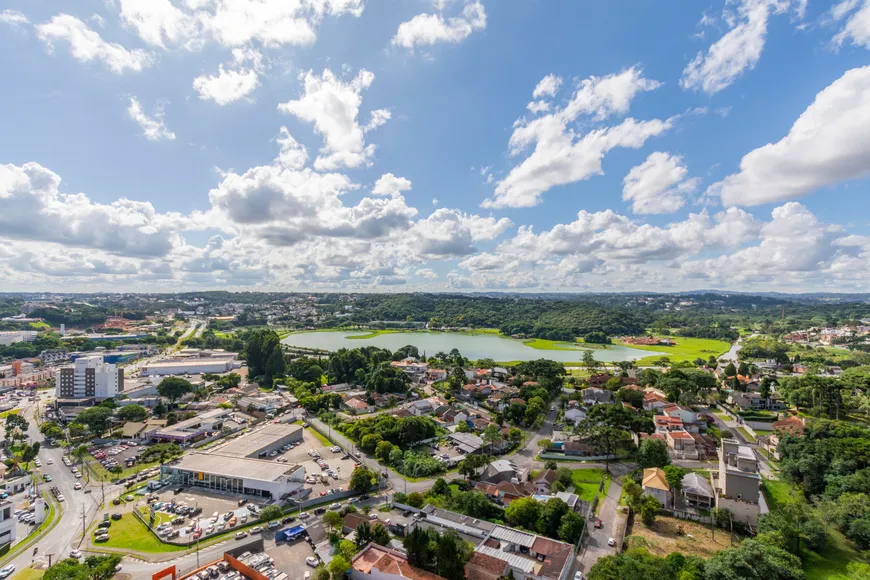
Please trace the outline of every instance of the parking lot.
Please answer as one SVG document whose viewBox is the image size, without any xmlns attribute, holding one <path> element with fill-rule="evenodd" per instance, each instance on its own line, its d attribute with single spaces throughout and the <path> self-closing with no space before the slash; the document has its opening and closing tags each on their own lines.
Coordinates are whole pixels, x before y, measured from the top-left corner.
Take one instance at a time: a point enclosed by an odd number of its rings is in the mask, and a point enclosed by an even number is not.
<svg viewBox="0 0 870 580">
<path fill-rule="evenodd" d="M 281 542 L 276 545 L 272 545 L 269 541 L 271 534 L 267 536 L 267 546 L 269 555 L 273 557 L 275 567 L 280 570 L 286 570 L 291 578 L 302 578 L 304 573 L 303 570 L 311 570 L 312 568 L 306 564 L 306 558 L 313 557 L 314 553 L 312 546 L 303 539 L 299 539 L 293 542 Z"/>
<path fill-rule="evenodd" d="M 335 489 L 347 490 L 350 477 L 354 468 L 354 463 L 350 458 L 344 459 L 346 455 L 340 448 L 338 452 L 333 452 L 330 446 L 325 445 L 311 432 L 309 427 L 303 430 L 303 439 L 301 444 L 271 459 L 276 460 L 282 457 L 286 460 L 287 464 L 294 464 L 304 466 L 305 470 L 307 487 L 311 488 L 309 499 L 327 495 L 330 490 Z M 317 453 L 328 468 L 324 469 L 317 463 L 317 457 L 311 455 L 312 452 Z M 327 474 L 327 469 L 333 470 L 334 477 Z"/>
<path fill-rule="evenodd" d="M 202 538 L 246 525 L 258 519 L 256 513 L 248 505 L 258 510 L 260 506 L 255 502 L 240 506 L 239 497 L 220 494 L 201 489 L 187 488 L 176 494 L 177 487 L 173 486 L 151 494 L 156 500 L 151 503 L 155 506 L 155 512 L 162 522 L 179 522 L 166 528 L 179 531 L 176 540 L 186 541 L 195 534 L 196 528 L 200 529 Z M 178 506 L 186 506 L 199 512 L 194 514 L 181 516 L 176 513 Z M 137 508 L 149 504 L 143 496 L 137 503 Z M 166 539 L 166 533 L 160 536 Z"/>
</svg>

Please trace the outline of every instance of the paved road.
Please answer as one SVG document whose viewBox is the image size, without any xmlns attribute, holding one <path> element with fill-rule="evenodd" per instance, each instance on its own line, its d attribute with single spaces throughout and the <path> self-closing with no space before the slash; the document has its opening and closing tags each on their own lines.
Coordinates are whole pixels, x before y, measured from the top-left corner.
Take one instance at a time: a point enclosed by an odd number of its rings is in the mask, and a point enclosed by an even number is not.
<svg viewBox="0 0 870 580">
<path fill-rule="evenodd" d="M 617 516 L 618 502 L 622 492 L 621 484 L 615 478 L 624 475 L 633 469 L 634 465 L 614 463 L 610 466 L 614 476 L 613 480 L 606 496 L 599 510 L 599 518 L 602 522 L 602 528 L 598 529 L 592 527 L 589 534 L 589 538 L 585 551 L 578 556 L 578 569 L 587 574 L 594 564 L 602 557 L 615 554 L 618 548 L 608 546 L 609 537 L 617 539 L 622 537 L 625 524 L 625 517 Z"/>
<path fill-rule="evenodd" d="M 78 481 L 61 460 L 63 448 L 42 447 L 39 454 L 42 464 L 39 474 L 50 474 L 53 481 L 49 484 L 43 484 L 39 487 L 47 491 L 49 486 L 57 486 L 66 499 L 61 505 L 61 514 L 59 523 L 44 537 L 33 546 L 39 547 L 36 559 L 47 561 L 47 554 L 53 554 L 53 561 L 67 556 L 72 549 L 78 546 L 77 536 L 81 536 L 82 526 L 82 515 L 84 511 L 86 526 L 92 522 L 97 510 L 99 492 L 88 494 L 74 490 L 74 485 Z M 44 445 L 44 438 L 39 432 L 33 415 L 36 408 L 35 403 L 28 403 L 23 413 L 31 425 L 28 432 L 31 442 L 40 441 Z M 33 562 L 32 547 L 11 561 L 19 570 Z M 47 464 L 50 457 L 52 464 Z"/>
</svg>

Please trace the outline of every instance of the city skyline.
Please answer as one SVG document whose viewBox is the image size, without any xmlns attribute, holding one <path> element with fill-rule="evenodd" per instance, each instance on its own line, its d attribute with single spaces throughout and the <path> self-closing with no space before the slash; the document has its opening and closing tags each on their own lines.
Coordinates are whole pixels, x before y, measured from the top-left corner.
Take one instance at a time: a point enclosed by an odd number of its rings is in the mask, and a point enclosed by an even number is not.
<svg viewBox="0 0 870 580">
<path fill-rule="evenodd" d="M 870 292 L 870 214 L 865 190 L 870 169 L 870 0 L 810 3 L 803 0 L 733 0 L 689 9 L 621 3 L 558 5 L 521 1 L 415 0 L 377 3 L 358 0 L 108 0 L 103 3 L 71 2 L 62 9 L 12 0 L 0 12 L 0 50 L 16 56 L 0 65 L 9 90 L 0 95 L 0 114 L 7 138 L 0 140 L 0 291 L 137 292 L 165 293 L 204 290 L 395 292 L 615 292 L 628 291 L 861 292 Z"/>
</svg>

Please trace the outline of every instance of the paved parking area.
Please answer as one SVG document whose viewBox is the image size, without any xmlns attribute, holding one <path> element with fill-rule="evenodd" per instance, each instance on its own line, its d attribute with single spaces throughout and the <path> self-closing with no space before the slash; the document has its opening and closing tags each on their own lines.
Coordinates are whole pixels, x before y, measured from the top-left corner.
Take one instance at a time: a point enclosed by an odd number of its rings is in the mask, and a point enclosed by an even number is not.
<svg viewBox="0 0 870 580">
<path fill-rule="evenodd" d="M 269 554 L 274 560 L 274 566 L 279 570 L 286 571 L 291 578 L 302 578 L 305 570 L 311 570 L 314 569 L 305 563 L 306 558 L 315 555 L 311 545 L 302 538 L 290 543 L 282 542 L 276 545 L 269 543 L 267 538 L 267 549 Z"/>
<path fill-rule="evenodd" d="M 354 468 L 354 462 L 350 459 L 342 459 L 345 455 L 344 451 L 332 452 L 329 446 L 325 445 L 311 432 L 309 427 L 303 430 L 303 439 L 302 444 L 278 456 L 286 458 L 288 464 L 304 465 L 306 477 L 315 476 L 320 481 L 306 485 L 312 489 L 310 498 L 320 497 L 321 493 L 336 488 L 347 489 L 350 477 Z M 327 464 L 337 475 L 337 479 L 325 475 L 325 472 L 308 452 L 313 450 L 317 452 Z"/>
<path fill-rule="evenodd" d="M 183 538 L 192 532 L 191 526 L 198 523 L 203 532 L 203 539 L 208 535 L 207 531 L 211 528 L 213 533 L 218 533 L 232 528 L 223 516 L 232 511 L 238 520 L 235 528 L 256 521 L 256 516 L 245 505 L 239 506 L 238 496 L 220 494 L 211 491 L 194 488 L 186 488 L 176 495 L 174 486 L 157 492 L 158 500 L 154 503 L 165 502 L 163 503 L 175 502 L 189 506 L 202 508 L 202 513 L 197 516 L 184 518 L 186 523 L 173 527 L 181 532 L 179 537 Z M 158 507 L 157 512 L 161 513 L 163 520 L 170 521 L 175 517 L 180 517 L 165 512 Z M 212 521 L 215 513 L 217 513 L 217 521 Z M 144 500 L 137 503 L 144 506 Z M 256 505 L 258 502 L 249 502 Z"/>
</svg>

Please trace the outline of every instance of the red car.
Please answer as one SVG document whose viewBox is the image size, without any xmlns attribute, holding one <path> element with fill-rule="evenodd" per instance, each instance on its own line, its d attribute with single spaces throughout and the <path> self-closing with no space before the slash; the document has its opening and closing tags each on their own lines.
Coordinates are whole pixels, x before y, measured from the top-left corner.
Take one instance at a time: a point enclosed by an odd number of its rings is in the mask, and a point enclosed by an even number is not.
<svg viewBox="0 0 870 580">
<path fill-rule="evenodd" d="M 594 522 L 594 528 L 600 529 L 601 527 L 602 529 L 602 521 L 598 518 L 596 518 Z"/>
</svg>

